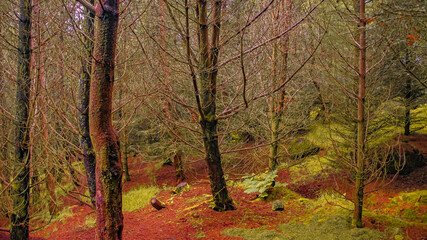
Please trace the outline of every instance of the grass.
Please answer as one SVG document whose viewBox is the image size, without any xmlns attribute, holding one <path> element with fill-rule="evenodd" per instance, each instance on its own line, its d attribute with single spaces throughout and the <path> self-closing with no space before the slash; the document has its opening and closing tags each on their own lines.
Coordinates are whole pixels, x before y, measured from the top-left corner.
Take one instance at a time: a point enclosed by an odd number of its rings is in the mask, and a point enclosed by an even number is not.
<svg viewBox="0 0 427 240">
<path fill-rule="evenodd" d="M 155 197 L 160 191 L 161 189 L 155 186 L 144 186 L 137 189 L 133 190 L 132 190 L 123 194 L 123 211 L 126 212 L 136 211 L 144 207 L 150 203 L 151 198 Z"/>
<path fill-rule="evenodd" d="M 321 218 L 313 218 L 308 224 L 298 223 L 291 223 L 281 224 L 277 226 L 277 230 L 268 230 L 264 227 L 253 229 L 242 229 L 238 228 L 228 229 L 222 232 L 225 235 L 236 237 L 241 237 L 245 239 L 252 240 L 274 239 L 281 240 L 301 240 L 312 239 L 343 240 L 368 240 L 383 239 L 385 236 L 381 232 L 365 228 L 362 229 L 352 228 L 351 223 L 351 217 L 348 215 L 335 215 L 325 219 Z"/>
</svg>

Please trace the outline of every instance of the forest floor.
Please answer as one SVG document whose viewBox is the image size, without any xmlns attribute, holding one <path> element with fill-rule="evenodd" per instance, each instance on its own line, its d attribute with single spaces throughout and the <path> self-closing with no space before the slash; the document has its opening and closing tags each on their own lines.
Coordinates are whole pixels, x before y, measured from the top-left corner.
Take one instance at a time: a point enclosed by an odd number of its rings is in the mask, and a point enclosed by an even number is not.
<svg viewBox="0 0 427 240">
<path fill-rule="evenodd" d="M 422 240 L 427 239 L 427 166 L 418 169 L 408 175 L 397 176 L 393 182 L 379 189 L 375 184 L 368 186 L 367 191 L 376 190 L 368 194 L 365 200 L 364 229 L 352 229 L 351 224 L 351 202 L 347 200 L 352 198 L 350 182 L 342 179 L 340 173 L 330 173 L 324 169 L 315 175 L 305 168 L 283 169 L 278 172 L 277 187 L 269 200 L 258 199 L 255 193 L 247 194 L 241 184 L 242 168 L 236 167 L 228 172 L 228 188 L 236 207 L 235 211 L 215 212 L 209 208 L 211 195 L 206 166 L 203 160 L 193 160 L 190 165 L 187 160 L 186 172 L 189 189 L 178 194 L 170 194 L 176 184 L 175 179 L 174 167 L 166 165 L 161 167 L 157 164 L 144 162 L 141 158 L 129 158 L 131 181 L 124 183 L 124 198 L 132 192 L 136 194 L 133 200 L 142 200 L 136 208 L 124 210 L 124 222 L 123 239 L 177 239 L 350 239 L 411 239 Z M 51 239 L 94 239 L 95 214 L 92 209 L 73 198 L 65 196 L 58 216 L 40 230 L 34 231 L 30 234 L 32 240 Z M 159 210 L 154 209 L 148 202 L 151 197 L 138 199 L 138 192 L 151 186 L 158 186 L 152 195 L 165 204 L 166 208 Z M 421 148 L 427 148 L 427 134 L 411 140 Z M 284 202 L 284 211 L 272 211 L 272 202 L 278 199 Z M 0 240 L 8 239 L 8 234 L 0 231 Z M 251 163 L 240 161 L 241 166 L 247 166 Z M 340 189 L 341 196 L 331 189 Z M 243 160 L 249 161 L 248 156 L 241 156 Z M 423 154 L 427 153 L 427 149 L 423 149 Z M 321 151 L 318 156 L 325 153 Z"/>
</svg>

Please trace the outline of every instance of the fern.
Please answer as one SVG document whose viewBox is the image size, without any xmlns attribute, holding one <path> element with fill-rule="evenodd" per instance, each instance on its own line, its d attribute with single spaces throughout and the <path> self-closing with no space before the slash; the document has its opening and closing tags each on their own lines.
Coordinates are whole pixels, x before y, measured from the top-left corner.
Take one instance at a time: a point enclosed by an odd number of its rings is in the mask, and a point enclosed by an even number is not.
<svg viewBox="0 0 427 240">
<path fill-rule="evenodd" d="M 274 181 L 277 176 L 277 170 L 273 170 L 275 171 L 268 171 L 264 173 L 256 175 L 252 174 L 253 175 L 242 177 L 246 179 L 242 182 L 242 186 L 246 188 L 245 193 L 251 193 L 258 192 L 260 193 L 259 197 L 263 198 L 268 196 L 268 193 L 265 191 L 269 188 L 271 188 Z"/>
</svg>

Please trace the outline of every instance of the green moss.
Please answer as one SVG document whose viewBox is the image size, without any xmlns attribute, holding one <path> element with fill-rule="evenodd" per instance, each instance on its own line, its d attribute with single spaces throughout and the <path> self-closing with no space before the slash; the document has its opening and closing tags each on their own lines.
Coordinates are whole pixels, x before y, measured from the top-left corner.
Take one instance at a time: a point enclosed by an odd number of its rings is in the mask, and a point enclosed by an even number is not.
<svg viewBox="0 0 427 240">
<path fill-rule="evenodd" d="M 204 232 L 199 232 L 196 236 L 196 238 L 200 239 L 205 238 L 206 238 L 206 236 Z"/>
<path fill-rule="evenodd" d="M 291 146 L 292 147 L 288 148 L 288 152 L 291 154 L 291 158 L 294 159 L 298 159 L 317 154 L 319 152 L 320 148 L 318 147 L 310 141 L 304 138 L 297 138 L 291 142 Z"/>
<path fill-rule="evenodd" d="M 405 209 L 403 214 L 402 217 L 403 218 L 409 220 L 414 220 L 418 219 L 418 212 L 410 208 L 409 209 Z"/>
<path fill-rule="evenodd" d="M 299 164 L 290 167 L 288 170 L 292 172 L 298 173 L 302 171 L 306 172 L 308 174 L 294 174 L 299 177 L 291 179 L 295 182 L 297 182 L 309 179 L 319 174 L 325 169 L 329 168 L 330 164 L 330 160 L 326 157 L 322 157 L 315 155 L 317 156 L 311 156 L 304 159 L 304 161 Z"/>
<path fill-rule="evenodd" d="M 418 121 L 412 124 L 411 129 L 415 129 L 417 133 L 423 134 L 427 134 L 427 104 L 423 104 L 425 105 L 421 105 L 419 108 L 412 110 L 411 111 L 411 116 L 416 116 L 416 117 Z"/>
<path fill-rule="evenodd" d="M 91 216 L 87 216 L 85 220 L 85 222 L 86 226 L 90 228 L 94 228 L 96 225 L 96 220 L 95 218 Z"/>
<path fill-rule="evenodd" d="M 282 240 L 297 240 L 316 239 L 339 240 L 372 240 L 385 238 L 384 234 L 380 232 L 366 228 L 360 229 L 352 228 L 351 223 L 351 217 L 347 215 L 335 215 L 337 216 L 332 216 L 326 219 L 320 218 L 313 218 L 309 224 L 295 223 L 282 224 L 277 227 L 278 231 L 272 230 L 268 230 L 264 228 L 250 229 L 228 229 L 222 232 L 224 234 L 230 236 L 253 240 L 273 239 Z"/>
<path fill-rule="evenodd" d="M 76 206 L 71 206 L 67 207 L 64 207 L 61 211 L 60 210 L 52 221 L 64 221 L 67 219 L 65 218 L 71 217 L 73 216 L 73 212 L 72 209 Z"/>
<path fill-rule="evenodd" d="M 132 190 L 123 194 L 123 211 L 125 212 L 129 212 L 138 210 L 144 207 L 150 203 L 150 199 L 156 196 L 160 191 L 159 187 L 153 186 L 149 186 L 145 187 L 142 187 L 138 189 Z"/>
<path fill-rule="evenodd" d="M 397 199 L 401 199 L 403 201 L 412 203 L 416 204 L 417 202 L 424 205 L 427 205 L 427 190 L 418 190 L 420 191 L 415 191 L 407 193 L 403 193 L 393 199 L 392 201 Z"/>
<path fill-rule="evenodd" d="M 419 225 L 420 224 L 405 221 L 393 216 L 385 215 L 381 214 L 377 214 L 364 210 L 363 214 L 368 217 L 371 217 L 377 220 L 377 221 L 387 223 L 388 225 L 400 227 L 409 227 L 417 225 Z"/>
</svg>

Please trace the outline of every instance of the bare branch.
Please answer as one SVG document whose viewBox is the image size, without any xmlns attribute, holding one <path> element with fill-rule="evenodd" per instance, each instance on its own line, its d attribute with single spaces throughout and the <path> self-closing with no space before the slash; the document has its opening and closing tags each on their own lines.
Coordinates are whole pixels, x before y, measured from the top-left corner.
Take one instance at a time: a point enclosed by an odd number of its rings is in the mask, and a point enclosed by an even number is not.
<svg viewBox="0 0 427 240">
<path fill-rule="evenodd" d="M 75 0 L 80 3 L 86 8 L 94 13 L 96 10 L 95 6 L 90 3 L 86 0 Z"/>
<path fill-rule="evenodd" d="M 252 52 L 261 47 L 271 42 L 280 38 L 295 28 L 303 22 L 318 6 L 324 2 L 324 0 L 321 0 L 320 2 L 307 12 L 308 13 L 297 22 L 293 25 L 284 31 L 277 35 L 243 52 L 244 56 L 245 55 Z M 219 64 L 218 65 L 217 67 L 219 68 L 224 65 L 228 63 L 241 57 L 243 53 L 239 53 L 239 54 L 230 58 Z"/>
</svg>

